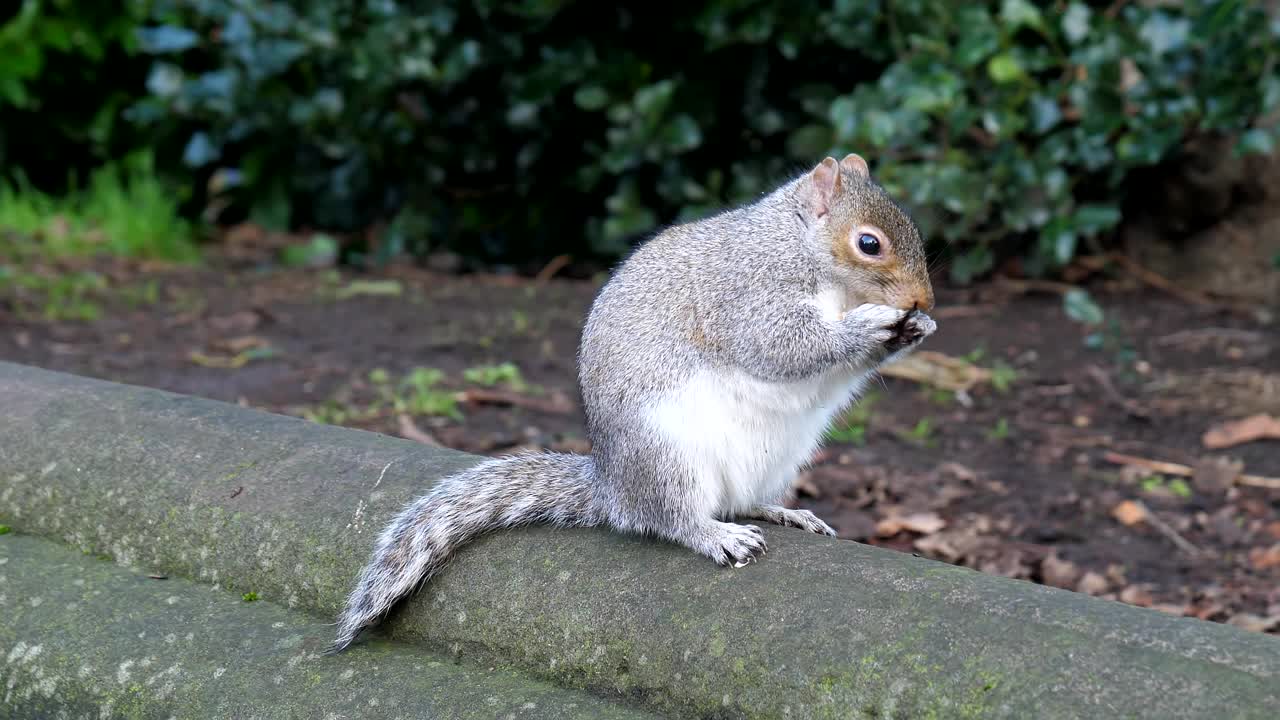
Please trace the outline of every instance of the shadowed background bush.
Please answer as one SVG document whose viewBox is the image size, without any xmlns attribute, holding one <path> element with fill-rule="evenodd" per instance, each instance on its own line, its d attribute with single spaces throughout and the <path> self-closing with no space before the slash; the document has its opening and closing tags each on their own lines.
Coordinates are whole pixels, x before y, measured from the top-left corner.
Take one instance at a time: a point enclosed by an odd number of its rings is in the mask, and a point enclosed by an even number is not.
<svg viewBox="0 0 1280 720">
<path fill-rule="evenodd" d="M 1034 274 L 1054 271 L 1118 223 L 1138 170 L 1179 162 L 1180 151 L 1194 136 L 1227 135 L 1235 152 L 1271 152 L 1276 124 L 1258 122 L 1280 106 L 1280 29 L 1255 2 L 1221 1 L 1102 3 L 999 0 L 966 4 L 904 0 L 893 2 L 758 2 L 743 0 L 646 6 L 546 0 L 465 2 L 154 0 L 104 18 L 97 2 L 29 2 L 0 31 L 0 53 L 23 60 L 0 68 L 0 100 L 5 168 L 53 182 L 126 146 L 151 148 L 161 173 L 180 184 L 187 210 L 228 222 L 248 218 L 273 228 L 317 228 L 345 234 L 380 227 L 379 255 L 448 249 L 483 263 L 538 264 L 560 253 L 609 261 L 658 227 L 750 199 L 829 153 L 862 152 L 881 181 L 915 211 L 929 236 L 952 256 L 952 278 L 964 282 L 1010 257 Z M 55 108 L 64 139 L 31 153 L 17 150 Z"/>
</svg>

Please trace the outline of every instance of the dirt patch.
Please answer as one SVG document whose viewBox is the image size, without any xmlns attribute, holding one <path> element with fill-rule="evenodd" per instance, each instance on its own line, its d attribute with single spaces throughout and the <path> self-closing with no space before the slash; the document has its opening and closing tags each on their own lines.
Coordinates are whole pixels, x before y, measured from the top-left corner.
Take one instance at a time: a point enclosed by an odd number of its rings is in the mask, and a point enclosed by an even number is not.
<svg viewBox="0 0 1280 720">
<path fill-rule="evenodd" d="M 1059 295 L 993 287 L 939 293 L 939 331 L 926 348 L 979 368 L 984 378 L 959 394 L 890 376 L 833 431 L 832 441 L 799 480 L 797 504 L 819 513 L 844 536 L 1005 575 L 1273 633 L 1280 632 L 1280 489 L 1237 483 L 1238 474 L 1280 478 L 1280 441 L 1263 439 L 1216 451 L 1204 448 L 1203 434 L 1223 421 L 1259 413 L 1280 416 L 1280 330 L 1255 316 L 1191 305 L 1152 290 L 1096 293 L 1111 323 L 1099 336 L 1066 316 Z M 575 387 L 575 354 L 582 320 L 598 286 L 588 282 L 446 275 L 400 267 L 376 276 L 321 271 L 259 271 L 215 263 L 203 270 L 150 273 L 114 267 L 114 287 L 156 283 L 142 298 L 106 293 L 97 321 L 32 319 L 13 298 L 0 299 L 0 359 L 143 385 L 359 427 L 485 454 L 502 454 L 524 446 L 587 452 Z M 1187 476 L 1119 463 L 1116 457 L 1133 457 L 1201 469 Z M 1218 477 L 1203 470 L 1205 457 L 1238 461 Z"/>
</svg>

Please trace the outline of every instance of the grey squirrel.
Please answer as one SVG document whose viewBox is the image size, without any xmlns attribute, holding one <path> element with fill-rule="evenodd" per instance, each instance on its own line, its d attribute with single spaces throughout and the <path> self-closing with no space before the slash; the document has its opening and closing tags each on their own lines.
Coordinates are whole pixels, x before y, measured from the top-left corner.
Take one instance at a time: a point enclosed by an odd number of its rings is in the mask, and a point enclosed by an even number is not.
<svg viewBox="0 0 1280 720">
<path fill-rule="evenodd" d="M 679 543 L 721 565 L 740 567 L 760 557 L 768 549 L 760 527 L 731 521 L 749 518 L 835 536 L 835 531 L 811 512 L 782 506 L 797 472 L 811 458 L 831 420 L 856 397 L 878 367 L 909 352 L 937 328 L 927 313 L 934 303 L 922 236 L 910 216 L 872 179 L 865 159 L 852 153 L 839 162 L 830 157 L 755 202 L 661 232 L 630 255 L 600 291 L 588 314 L 578 354 L 579 382 L 592 454 L 532 453 L 489 459 L 444 480 L 403 509 L 385 528 L 338 621 L 337 637 L 329 652 L 341 651 L 404 596 L 439 570 L 458 547 L 485 531 L 533 523 L 572 527 L 602 526 Z"/>
</svg>

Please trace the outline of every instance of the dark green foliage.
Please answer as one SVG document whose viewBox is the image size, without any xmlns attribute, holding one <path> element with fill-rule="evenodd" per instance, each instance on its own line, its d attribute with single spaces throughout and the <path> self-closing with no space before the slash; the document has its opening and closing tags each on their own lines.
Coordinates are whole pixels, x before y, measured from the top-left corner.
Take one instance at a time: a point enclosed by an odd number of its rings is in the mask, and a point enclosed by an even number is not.
<svg viewBox="0 0 1280 720">
<path fill-rule="evenodd" d="M 145 97 L 128 115 L 195 186 L 224 193 L 232 211 L 269 223 L 347 231 L 390 219 L 390 250 L 447 247 L 486 261 L 536 262 L 562 252 L 611 258 L 657 227 L 749 199 L 829 153 L 861 152 L 884 183 L 916 211 L 930 236 L 954 249 L 953 274 L 959 281 L 983 273 L 1004 257 L 1020 257 L 1031 272 L 1053 270 L 1119 221 L 1131 171 L 1170 161 L 1191 133 L 1229 132 L 1243 151 L 1269 151 L 1276 141 L 1275 127 L 1254 127 L 1255 120 L 1280 104 L 1280 30 L 1254 2 L 1191 0 L 1177 4 L 998 0 L 964 4 L 931 0 L 796 2 L 737 0 L 646 7 L 561 0 L 408 2 L 333 0 L 154 0 L 139 44 L 152 61 Z"/>
<path fill-rule="evenodd" d="M 104 2 L 100 0 L 23 0 L 4 4 L 0 12 L 0 181 L 21 178 L 46 191 L 64 191 L 76 177 L 82 183 L 93 169 L 107 161 L 120 158 L 142 142 L 137 133 L 122 120 L 122 110 L 140 96 L 149 59 L 133 55 L 135 29 L 147 18 L 144 5 L 136 0 Z"/>
</svg>

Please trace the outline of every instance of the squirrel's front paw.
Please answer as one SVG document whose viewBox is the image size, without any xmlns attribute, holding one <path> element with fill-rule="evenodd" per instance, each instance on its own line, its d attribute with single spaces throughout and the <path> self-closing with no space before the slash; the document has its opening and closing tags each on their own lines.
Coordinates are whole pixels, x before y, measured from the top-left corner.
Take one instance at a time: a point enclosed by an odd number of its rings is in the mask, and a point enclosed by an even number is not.
<svg viewBox="0 0 1280 720">
<path fill-rule="evenodd" d="M 917 344 L 936 331 L 937 325 L 935 321 L 926 314 L 918 311 L 913 310 L 906 313 L 903 317 L 893 328 L 893 334 L 886 344 L 887 349 L 892 353 L 897 352 Z"/>
<path fill-rule="evenodd" d="M 908 316 L 907 312 L 890 306 L 868 303 L 853 309 L 846 317 L 846 321 L 855 322 L 868 341 L 874 345 L 887 345 L 899 335 L 901 326 Z"/>
</svg>

